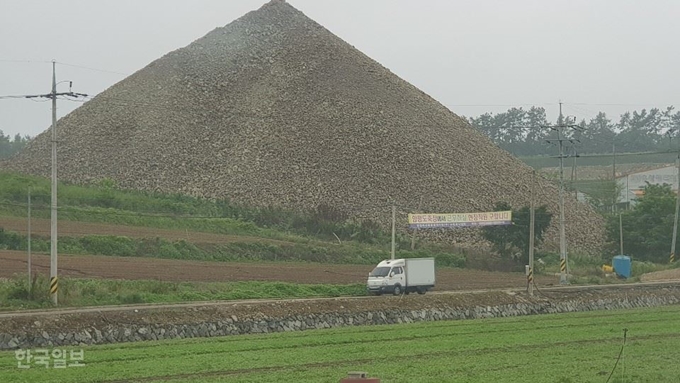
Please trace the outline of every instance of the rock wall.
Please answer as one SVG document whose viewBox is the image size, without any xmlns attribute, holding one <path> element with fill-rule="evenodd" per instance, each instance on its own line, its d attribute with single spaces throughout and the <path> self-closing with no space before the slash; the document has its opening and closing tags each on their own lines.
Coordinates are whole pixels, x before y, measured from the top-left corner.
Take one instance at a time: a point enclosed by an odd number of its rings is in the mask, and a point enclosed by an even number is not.
<svg viewBox="0 0 680 383">
<path fill-rule="evenodd" d="M 144 323 L 129 320 L 87 327 L 82 324 L 68 328 L 68 321 L 62 320 L 62 329 L 41 329 L 40 320 L 21 330 L 5 333 L 0 325 L 0 351 L 21 348 L 86 345 L 112 343 L 250 334 L 295 331 L 351 326 L 408 323 L 427 321 L 506 317 L 541 314 L 638 308 L 680 304 L 680 286 L 666 285 L 660 287 L 626 288 L 579 292 L 557 296 L 533 298 L 517 293 L 499 293 L 504 304 L 489 305 L 488 294 L 450 294 L 456 305 L 446 304 L 446 299 L 438 295 L 431 306 L 418 301 L 419 308 L 409 310 L 407 303 L 400 307 L 398 298 L 393 299 L 393 307 L 374 310 L 352 311 L 352 307 L 345 307 L 341 303 L 350 301 L 335 300 L 335 311 L 296 314 L 289 312 L 283 315 L 274 314 L 253 316 L 222 315 L 219 319 L 205 320 L 196 309 L 185 309 L 192 312 L 187 318 L 195 316 L 194 321 L 186 320 L 182 323 Z M 246 305 L 251 310 L 257 310 L 257 305 Z M 370 298 L 377 300 L 391 298 Z M 479 305 L 475 301 L 488 304 Z M 470 303 L 460 305 L 461 301 Z"/>
</svg>

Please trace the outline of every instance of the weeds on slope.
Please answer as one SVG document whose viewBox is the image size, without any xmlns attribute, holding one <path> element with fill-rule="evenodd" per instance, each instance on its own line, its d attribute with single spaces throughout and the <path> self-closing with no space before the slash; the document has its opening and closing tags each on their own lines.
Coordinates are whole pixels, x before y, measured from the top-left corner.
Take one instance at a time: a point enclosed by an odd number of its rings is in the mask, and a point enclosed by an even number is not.
<svg viewBox="0 0 680 383">
<path fill-rule="evenodd" d="M 364 284 L 333 285 L 329 284 L 301 284 L 257 281 L 196 283 L 190 282 L 169 282 L 149 280 L 139 280 L 133 281 L 123 280 L 87 279 L 65 278 L 61 277 L 60 282 L 59 303 L 61 307 L 69 307 L 153 303 L 172 303 L 198 301 L 256 299 L 273 299 L 346 296 L 361 296 L 366 294 Z M 47 276 L 37 275 L 29 286 L 25 278 L 13 278 L 6 280 L 0 280 L 0 310 L 25 309 L 51 307 L 48 291 L 49 282 Z"/>
</svg>

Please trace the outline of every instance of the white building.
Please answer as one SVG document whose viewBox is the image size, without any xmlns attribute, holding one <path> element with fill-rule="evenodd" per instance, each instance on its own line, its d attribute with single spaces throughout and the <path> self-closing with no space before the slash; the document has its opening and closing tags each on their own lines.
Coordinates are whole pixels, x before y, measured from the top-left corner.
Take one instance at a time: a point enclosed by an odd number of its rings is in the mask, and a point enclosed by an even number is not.
<svg viewBox="0 0 680 383">
<path fill-rule="evenodd" d="M 627 174 L 617 178 L 617 182 L 621 189 L 619 200 L 620 203 L 624 203 L 633 205 L 637 202 L 635 200 L 643 195 L 643 189 L 648 181 L 649 184 L 669 184 L 676 193 L 678 189 L 678 170 L 676 166 L 672 165 L 668 165 L 660 168 L 645 171 Z"/>
</svg>

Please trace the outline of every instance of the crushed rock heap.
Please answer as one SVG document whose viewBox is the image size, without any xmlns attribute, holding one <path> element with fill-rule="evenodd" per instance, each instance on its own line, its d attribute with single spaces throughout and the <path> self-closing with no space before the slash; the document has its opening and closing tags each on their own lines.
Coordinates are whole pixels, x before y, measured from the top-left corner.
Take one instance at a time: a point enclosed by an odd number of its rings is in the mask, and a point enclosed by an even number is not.
<svg viewBox="0 0 680 383">
<path fill-rule="evenodd" d="M 529 205 L 532 169 L 498 147 L 445 107 L 336 36 L 285 2 L 275 0 L 178 50 L 169 53 L 93 98 L 58 122 L 59 178 L 76 183 L 89 183 L 110 177 L 122 187 L 230 200 L 259 206 L 274 205 L 299 209 L 313 209 L 322 204 L 344 210 L 352 216 L 369 217 L 389 223 L 391 201 L 404 209 L 420 208 L 423 212 L 470 212 L 491 210 L 497 201 L 506 201 L 517 207 Z M 591 250 L 601 247 L 603 235 L 602 219 L 588 207 L 569 198 L 566 211 L 567 233 L 570 249 Z M 50 172 L 50 134 L 47 130 L 2 168 L 47 176 Z M 539 203 L 548 204 L 557 224 L 557 188 L 547 181 L 540 180 L 536 191 Z M 457 239 L 466 238 L 472 231 L 448 231 Z M 549 239 L 558 238 L 555 224 L 548 233 Z"/>
</svg>

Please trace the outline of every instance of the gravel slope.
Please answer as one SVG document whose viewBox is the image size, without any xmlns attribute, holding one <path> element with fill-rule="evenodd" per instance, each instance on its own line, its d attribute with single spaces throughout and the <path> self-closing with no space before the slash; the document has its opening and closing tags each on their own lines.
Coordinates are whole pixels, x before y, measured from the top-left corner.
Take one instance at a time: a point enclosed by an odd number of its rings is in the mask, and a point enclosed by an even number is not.
<svg viewBox="0 0 680 383">
<path fill-rule="evenodd" d="M 123 187 L 229 199 L 256 205 L 280 205 L 311 210 L 324 203 L 347 212 L 351 216 L 389 222 L 391 200 L 400 207 L 399 227 L 405 226 L 406 212 L 418 209 L 431 212 L 462 212 L 489 211 L 497 201 L 506 201 L 516 206 L 529 205 L 531 169 L 513 156 L 500 149 L 447 108 L 333 34 L 285 2 L 275 0 L 224 27 L 216 29 L 186 47 L 170 52 L 107 90 L 58 122 L 60 170 L 62 179 L 82 184 L 110 177 Z M 570 250 L 597 252 L 604 237 L 602 219 L 588 207 L 568 198 L 566 218 Z M 49 132 L 44 132 L 15 158 L 0 167 L 49 176 Z M 557 189 L 547 181 L 540 180 L 536 192 L 541 203 L 548 204 L 557 221 Z M 474 230 L 429 234 L 464 243 L 476 241 Z M 558 233 L 554 225 L 549 234 L 553 246 Z"/>
</svg>

